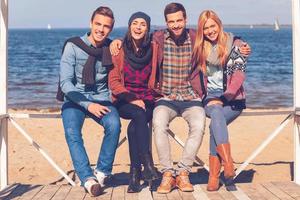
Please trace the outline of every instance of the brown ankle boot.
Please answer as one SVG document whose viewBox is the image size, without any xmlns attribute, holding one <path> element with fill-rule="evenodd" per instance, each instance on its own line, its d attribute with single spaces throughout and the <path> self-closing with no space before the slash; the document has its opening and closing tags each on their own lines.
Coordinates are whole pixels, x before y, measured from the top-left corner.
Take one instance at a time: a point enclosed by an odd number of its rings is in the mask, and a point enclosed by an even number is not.
<svg viewBox="0 0 300 200">
<path fill-rule="evenodd" d="M 175 188 L 176 184 L 175 178 L 173 177 L 172 172 L 168 171 L 167 171 L 163 173 L 162 180 L 159 187 L 157 189 L 157 193 L 160 193 L 165 194 L 171 192 L 172 189 Z"/>
<path fill-rule="evenodd" d="M 222 163 L 224 167 L 224 176 L 226 179 L 233 178 L 235 176 L 235 172 L 233 162 L 233 160 L 231 156 L 230 144 L 228 143 L 224 143 L 226 144 L 221 144 L 217 145 L 216 151 L 220 156 L 222 160 Z"/>
<path fill-rule="evenodd" d="M 209 158 L 209 178 L 207 186 L 207 191 L 217 191 L 219 188 L 219 178 L 220 174 L 221 164 L 220 160 L 218 156 L 214 156 L 210 155 Z"/>
<path fill-rule="evenodd" d="M 190 182 L 189 177 L 189 173 L 190 172 L 182 170 L 184 171 L 179 172 L 179 173 L 176 178 L 176 185 L 178 188 L 179 189 L 183 192 L 193 192 L 194 190 L 193 186 Z"/>
</svg>

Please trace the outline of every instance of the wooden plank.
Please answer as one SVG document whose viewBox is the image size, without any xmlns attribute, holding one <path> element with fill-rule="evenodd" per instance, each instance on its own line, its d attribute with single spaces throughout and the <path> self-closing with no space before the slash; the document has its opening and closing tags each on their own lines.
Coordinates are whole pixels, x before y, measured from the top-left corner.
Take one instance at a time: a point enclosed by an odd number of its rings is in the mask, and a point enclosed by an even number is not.
<svg viewBox="0 0 300 200">
<path fill-rule="evenodd" d="M 224 199 L 217 191 L 211 192 L 206 191 L 206 185 L 200 185 L 201 188 L 204 193 L 205 191 L 205 193 L 208 198 L 208 199 L 213 200 L 224 200 Z"/>
<path fill-rule="evenodd" d="M 291 197 L 295 198 L 300 196 L 300 186 L 294 183 L 294 182 L 289 181 L 287 182 L 272 182 L 274 185 L 282 190 L 286 193 L 290 195 Z"/>
<path fill-rule="evenodd" d="M 111 198 L 111 200 L 124 200 L 125 198 L 125 186 L 121 185 L 121 186 L 114 187 L 113 190 Z"/>
<path fill-rule="evenodd" d="M 51 199 L 52 200 L 60 200 L 65 199 L 70 191 L 72 186 L 68 185 L 61 185 L 60 187 L 55 194 Z"/>
<path fill-rule="evenodd" d="M 236 186 L 232 186 L 236 189 L 234 190 L 230 189 L 230 186 L 225 189 L 228 189 L 229 188 L 231 193 L 238 199 L 241 200 L 250 200 L 249 196 L 245 193 L 242 189 L 235 185 Z"/>
<path fill-rule="evenodd" d="M 162 194 L 158 193 L 155 191 L 152 192 L 153 198 L 155 200 L 168 200 L 167 197 L 167 195 L 166 194 Z"/>
<path fill-rule="evenodd" d="M 27 187 L 27 191 L 18 199 L 21 200 L 31 200 L 39 191 L 43 189 L 44 186 L 39 185 L 37 186 L 33 185 L 29 185 L 29 187 Z"/>
<path fill-rule="evenodd" d="M 268 190 L 263 186 L 261 184 L 257 183 L 252 183 L 251 186 L 259 193 L 265 198 L 267 199 L 278 200 L 279 198 Z"/>
<path fill-rule="evenodd" d="M 0 114 L 0 121 L 2 118 L 6 118 L 10 115 L 6 114 Z"/>
<path fill-rule="evenodd" d="M 224 199 L 229 200 L 236 200 L 239 199 L 235 197 L 231 192 L 226 190 L 226 187 L 220 187 L 218 191 L 218 192 Z"/>
<path fill-rule="evenodd" d="M 139 198 L 139 194 L 137 193 L 127 193 L 127 191 L 128 185 L 125 189 L 125 200 L 138 200 Z"/>
<path fill-rule="evenodd" d="M 36 194 L 32 200 L 48 200 L 52 198 L 55 194 L 56 193 L 60 186 L 58 185 L 48 185 L 44 186 L 42 190 L 41 190 Z"/>
<path fill-rule="evenodd" d="M 291 200 L 293 200 L 293 198 L 280 189 L 275 186 L 274 184 L 270 183 L 262 183 L 260 184 L 266 188 L 266 189 L 272 193 L 277 197 L 280 199 Z"/>
<path fill-rule="evenodd" d="M 149 189 L 149 187 L 144 187 L 141 192 L 138 193 L 138 198 L 139 200 L 143 200 L 147 199 L 152 200 L 152 195 Z"/>
<path fill-rule="evenodd" d="M 87 194 L 84 199 L 85 200 L 110 200 L 111 198 L 113 188 L 111 187 L 107 188 L 104 188 L 104 190 L 102 194 L 100 196 L 96 197 L 91 197 L 91 196 Z"/>
<path fill-rule="evenodd" d="M 84 188 L 79 186 L 74 186 L 76 187 L 71 187 L 71 189 L 66 197 L 66 199 L 64 200 L 83 200 L 86 195 L 90 195 L 86 193 Z"/>
<path fill-rule="evenodd" d="M 112 196 L 113 191 L 113 187 L 108 187 L 110 188 L 104 188 L 104 192 L 103 193 L 100 197 L 101 197 L 101 200 L 110 200 Z"/>
<path fill-rule="evenodd" d="M 179 189 L 175 189 L 173 190 L 169 193 L 167 195 L 168 200 L 182 200 L 182 198 L 179 192 Z"/>
<path fill-rule="evenodd" d="M 196 200 L 194 197 L 193 193 L 191 192 L 183 192 L 179 190 L 178 191 L 180 195 L 183 200 Z"/>
<path fill-rule="evenodd" d="M 39 118 L 46 119 L 61 118 L 61 114 L 52 113 L 48 112 L 50 113 L 17 113 L 1 114 L 0 117 L 1 118 L 9 116 L 9 117 L 17 119 L 25 119 L 23 118 L 30 119 Z M 295 110 L 283 110 L 259 111 L 251 111 L 245 110 L 240 116 L 246 117 L 249 116 L 256 116 L 281 115 L 287 115 L 293 112 Z M 122 120 L 124 120 L 123 118 Z"/>
<path fill-rule="evenodd" d="M 255 200 L 259 200 L 257 199 L 261 200 L 266 199 L 266 198 L 262 196 L 262 194 L 258 191 L 257 191 L 255 187 L 254 187 L 250 184 L 245 183 L 243 184 L 238 185 L 239 188 L 245 192 L 247 196 L 249 196 L 250 199 Z"/>
<path fill-rule="evenodd" d="M 207 189 L 203 190 L 202 187 L 198 184 L 196 185 L 194 185 L 194 190 L 193 195 L 196 200 L 209 200 L 209 199 L 206 193 L 204 191 Z"/>
<path fill-rule="evenodd" d="M 1 0 L 0 5 L 1 5 L 0 24 L 0 103 L 0 114 L 7 114 L 8 98 L 8 33 L 8 7 L 9 1 Z M 2 189 L 6 187 L 8 183 L 8 143 L 8 138 L 7 119 L 1 119 L 0 122 L 0 188 Z"/>
</svg>

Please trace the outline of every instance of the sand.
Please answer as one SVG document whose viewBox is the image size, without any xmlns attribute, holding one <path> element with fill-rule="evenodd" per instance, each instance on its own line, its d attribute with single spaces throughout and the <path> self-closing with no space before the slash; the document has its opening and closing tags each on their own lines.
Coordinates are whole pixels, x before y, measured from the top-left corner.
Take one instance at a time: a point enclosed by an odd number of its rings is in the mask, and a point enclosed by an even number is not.
<svg viewBox="0 0 300 200">
<path fill-rule="evenodd" d="M 62 184 L 67 182 L 62 177 L 28 141 L 18 131 L 9 121 L 8 131 L 9 169 L 9 183 L 38 184 L 47 184 L 51 183 Z M 241 174 L 236 181 L 240 182 L 257 182 L 280 181 L 288 181 L 293 179 L 293 140 L 293 125 L 292 120 L 267 147 L 263 152 L 259 154 Z M 232 147 L 232 153 L 235 163 L 237 168 L 279 125 L 287 116 L 287 111 L 283 115 L 280 111 L 286 111 L 289 109 L 270 110 L 254 109 L 248 109 L 244 112 L 246 116 L 241 116 L 229 126 L 230 140 Z M 74 172 L 67 145 L 64 137 L 64 133 L 61 119 L 15 119 L 66 173 L 74 178 Z M 95 165 L 103 135 L 103 128 L 90 119 L 87 119 L 83 128 L 83 135 L 86 148 L 92 165 Z M 117 151 L 113 169 L 113 173 L 117 176 L 127 175 L 129 168 L 128 143 L 126 141 Z M 186 122 L 181 118 L 176 118 L 171 124 L 171 129 L 175 132 L 178 137 L 185 141 L 188 128 Z M 208 164 L 208 144 L 209 134 L 208 129 L 209 121 L 207 118 L 205 134 L 198 155 L 204 162 Z M 198 177 L 203 178 L 203 182 L 207 181 L 207 174 L 200 165 L 196 165 L 193 169 L 193 174 Z M 179 160 L 182 150 L 172 139 L 172 155 L 175 163 Z M 49 110 L 38 110 L 34 111 L 22 110 L 9 110 L 9 113 L 47 113 Z M 125 136 L 128 121 L 122 120 L 122 130 L 120 139 Z M 154 143 L 153 144 L 153 153 L 155 165 L 160 168 Z M 258 114 L 266 112 L 272 115 L 267 115 L 249 116 L 249 112 Z M 51 113 L 59 113 L 57 112 L 51 111 Z M 77 177 L 75 181 L 78 182 Z"/>
</svg>

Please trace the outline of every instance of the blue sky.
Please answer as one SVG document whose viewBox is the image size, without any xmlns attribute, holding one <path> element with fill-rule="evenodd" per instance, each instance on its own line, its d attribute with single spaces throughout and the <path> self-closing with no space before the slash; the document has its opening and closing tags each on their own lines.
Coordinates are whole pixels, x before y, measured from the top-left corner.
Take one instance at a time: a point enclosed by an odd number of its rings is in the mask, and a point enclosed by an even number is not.
<svg viewBox="0 0 300 200">
<path fill-rule="evenodd" d="M 116 26 L 126 26 L 128 19 L 133 12 L 138 11 L 143 11 L 150 15 L 152 20 L 152 25 L 164 25 L 164 19 L 163 12 L 165 5 L 174 1 L 162 0 L 77 0 L 9 0 L 9 28 L 45 28 L 47 24 L 51 24 L 53 28 L 84 28 L 89 26 L 90 16 L 94 9 L 101 5 L 109 6 L 113 10 L 116 20 Z M 185 0 L 187 1 L 177 0 L 184 5 L 187 11 L 188 19 L 188 24 L 196 24 L 200 12 L 206 9 L 212 9 L 218 13 L 224 24 L 272 24 L 277 17 L 281 24 L 291 24 L 291 0 Z"/>
</svg>

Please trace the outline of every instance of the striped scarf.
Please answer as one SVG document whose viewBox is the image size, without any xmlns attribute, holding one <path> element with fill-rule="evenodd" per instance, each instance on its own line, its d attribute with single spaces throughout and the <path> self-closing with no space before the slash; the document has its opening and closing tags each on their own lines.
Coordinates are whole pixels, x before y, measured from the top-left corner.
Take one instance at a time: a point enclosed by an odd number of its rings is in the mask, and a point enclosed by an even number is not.
<svg viewBox="0 0 300 200">
<path fill-rule="evenodd" d="M 164 95 L 173 100 L 177 100 L 182 101 L 195 99 L 198 97 L 195 92 L 194 92 L 190 83 L 188 80 L 192 65 L 191 64 L 191 58 L 192 50 L 191 39 L 188 33 L 187 38 L 185 42 L 181 45 L 177 46 L 170 36 L 169 32 L 165 31 L 164 48 L 164 57 L 162 69 L 162 91 Z"/>
</svg>

